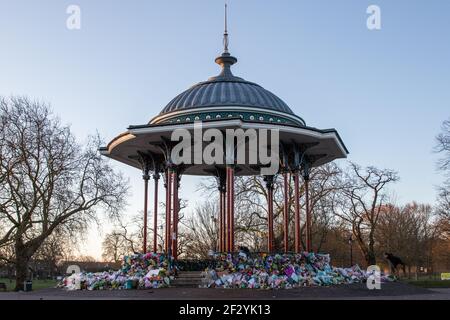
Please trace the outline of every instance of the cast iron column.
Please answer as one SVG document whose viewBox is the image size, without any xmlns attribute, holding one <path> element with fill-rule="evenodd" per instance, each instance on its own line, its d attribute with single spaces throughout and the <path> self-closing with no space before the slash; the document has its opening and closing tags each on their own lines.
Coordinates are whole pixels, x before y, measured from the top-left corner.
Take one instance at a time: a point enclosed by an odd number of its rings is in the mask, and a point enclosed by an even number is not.
<svg viewBox="0 0 450 320">
<path fill-rule="evenodd" d="M 300 209 L 299 196 L 300 198 L 299 191 L 299 174 L 298 170 L 295 170 L 294 175 L 294 194 L 295 200 L 294 198 L 295 210 L 295 252 L 297 253 L 301 252 L 301 239 L 300 218 Z"/>
<path fill-rule="evenodd" d="M 153 227 L 154 231 L 153 238 L 153 252 L 156 253 L 158 248 L 157 247 L 157 223 L 158 217 L 157 219 L 158 211 L 158 187 L 160 175 L 156 170 L 153 176 L 155 184 L 154 197 L 154 212 Z"/>
<path fill-rule="evenodd" d="M 225 249 L 225 224 L 226 226 L 225 219 L 225 210 L 226 212 L 225 203 L 225 187 L 222 182 L 220 182 L 219 187 L 219 240 L 219 251 L 224 253 Z"/>
<path fill-rule="evenodd" d="M 305 188 L 305 196 L 306 216 L 306 250 L 307 252 L 311 252 L 312 248 L 311 237 L 311 220 L 310 213 L 309 192 L 309 175 L 305 174 L 304 178 Z"/>
<path fill-rule="evenodd" d="M 148 182 L 150 177 L 149 176 L 149 172 L 148 168 L 145 168 L 143 177 L 144 181 L 144 216 L 143 245 L 143 253 L 145 254 L 147 251 L 147 225 L 148 205 Z"/>
<path fill-rule="evenodd" d="M 227 183 L 226 181 L 227 188 L 227 192 L 226 190 L 227 196 L 227 252 L 234 252 L 234 170 L 232 166 L 227 166 L 226 171 L 227 169 Z"/>
<path fill-rule="evenodd" d="M 283 214 L 284 244 L 284 253 L 288 252 L 288 228 L 289 220 L 288 222 L 289 210 L 289 180 L 288 176 L 289 174 L 287 171 L 283 173 L 284 183 L 284 207 Z"/>
<path fill-rule="evenodd" d="M 226 252 L 227 230 L 227 218 L 226 193 L 226 184 L 224 183 L 222 194 L 222 252 Z"/>
<path fill-rule="evenodd" d="M 218 189 L 219 191 L 219 230 L 218 234 L 219 238 L 219 247 L 218 251 L 221 252 L 222 252 L 223 239 L 222 228 L 222 208 L 223 204 L 222 191 L 220 187 L 220 185 Z"/>
<path fill-rule="evenodd" d="M 224 185 L 224 190 L 222 195 L 223 199 L 222 201 L 223 201 L 222 205 L 223 205 L 222 213 L 223 219 L 222 221 L 223 225 L 223 231 L 222 229 L 223 237 L 223 252 L 226 252 L 227 250 L 227 243 L 228 239 L 227 230 L 228 226 L 227 221 L 227 199 L 226 186 L 226 182 Z"/>
<path fill-rule="evenodd" d="M 175 169 L 172 174 L 173 192 L 173 217 L 172 221 L 173 227 L 171 239 L 172 239 L 172 255 L 176 261 L 178 254 L 177 256 L 178 235 L 178 223 L 179 201 L 178 195 L 179 181 L 179 177 L 178 173 Z"/>
<path fill-rule="evenodd" d="M 225 198 L 226 190 L 226 170 L 224 172 L 217 170 L 217 177 L 219 196 L 219 252 L 225 252 L 226 243 L 225 245 L 226 237 L 226 196 Z"/>
<path fill-rule="evenodd" d="M 171 211 L 172 189 L 172 174 L 171 169 L 168 168 L 166 171 L 166 212 L 165 239 L 165 251 L 167 255 L 169 252 L 171 240 L 170 231 L 171 233 Z"/>
<path fill-rule="evenodd" d="M 273 222 L 274 218 L 273 213 L 273 196 L 274 184 L 273 179 L 274 181 L 274 176 L 266 176 L 265 178 L 267 191 L 268 209 L 268 252 L 270 253 L 274 251 L 274 237 Z"/>
</svg>

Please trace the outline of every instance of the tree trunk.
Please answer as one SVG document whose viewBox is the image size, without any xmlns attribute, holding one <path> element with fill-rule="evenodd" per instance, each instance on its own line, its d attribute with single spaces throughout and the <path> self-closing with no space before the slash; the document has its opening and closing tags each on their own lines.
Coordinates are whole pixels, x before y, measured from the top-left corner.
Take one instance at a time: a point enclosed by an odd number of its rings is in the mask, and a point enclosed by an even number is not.
<svg viewBox="0 0 450 320">
<path fill-rule="evenodd" d="M 373 246 L 374 241 L 369 241 L 369 245 L 366 244 L 363 239 L 361 235 L 361 231 L 356 233 L 354 232 L 357 242 L 362 254 L 363 255 L 367 265 L 367 267 L 371 265 L 375 265 L 376 263 L 376 259 L 374 249 L 374 244 Z"/>
<path fill-rule="evenodd" d="M 24 245 L 20 238 L 16 239 L 15 248 L 15 253 L 16 259 L 15 263 L 16 279 L 15 291 L 19 291 L 24 289 L 24 283 L 27 279 L 28 274 L 29 264 L 31 257 L 30 251 L 28 247 Z"/>
<path fill-rule="evenodd" d="M 22 254 L 16 253 L 16 263 L 15 267 L 16 273 L 16 280 L 15 291 L 19 291 L 24 289 L 24 283 L 27 279 L 28 270 L 29 258 Z"/>
<path fill-rule="evenodd" d="M 375 241 L 374 240 L 374 233 L 373 229 L 372 229 L 369 235 L 369 242 L 367 260 L 368 265 L 376 265 L 376 258 L 374 246 Z"/>
<path fill-rule="evenodd" d="M 372 265 L 376 265 L 376 258 L 374 252 L 372 250 L 368 250 L 366 254 L 365 255 L 365 259 L 368 266 Z"/>
</svg>

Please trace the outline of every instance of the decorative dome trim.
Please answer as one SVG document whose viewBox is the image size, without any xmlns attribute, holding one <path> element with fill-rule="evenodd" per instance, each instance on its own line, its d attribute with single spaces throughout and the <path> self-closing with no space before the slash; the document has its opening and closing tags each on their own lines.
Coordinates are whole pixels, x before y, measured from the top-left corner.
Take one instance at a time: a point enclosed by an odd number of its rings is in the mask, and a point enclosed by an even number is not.
<svg viewBox="0 0 450 320">
<path fill-rule="evenodd" d="M 239 105 L 224 105 L 222 106 L 207 106 L 189 109 L 185 109 L 159 115 L 151 120 L 149 124 L 157 124 L 179 122 L 192 122 L 196 120 L 208 121 L 209 120 L 218 119 L 216 115 L 220 115 L 220 118 L 230 118 L 230 113 L 232 118 L 241 118 L 249 121 L 262 122 L 275 122 L 281 124 L 288 124 L 298 126 L 306 126 L 305 121 L 301 118 L 294 114 L 289 114 L 271 109 L 267 109 L 260 107 L 250 107 Z M 199 116 L 199 120 L 195 118 Z"/>
</svg>

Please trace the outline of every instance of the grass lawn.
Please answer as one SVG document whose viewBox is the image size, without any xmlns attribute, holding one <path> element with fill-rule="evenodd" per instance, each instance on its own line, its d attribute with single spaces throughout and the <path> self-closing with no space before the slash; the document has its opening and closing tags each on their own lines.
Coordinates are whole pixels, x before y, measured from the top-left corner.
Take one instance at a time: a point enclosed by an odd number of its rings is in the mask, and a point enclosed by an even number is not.
<svg viewBox="0 0 450 320">
<path fill-rule="evenodd" d="M 419 275 L 418 279 L 417 280 L 413 278 L 411 279 L 402 279 L 404 282 L 413 285 L 420 287 L 427 288 L 450 288 L 450 280 L 441 280 L 440 278 L 440 274 L 436 274 L 432 276 L 426 275 Z"/>
<path fill-rule="evenodd" d="M 33 280 L 32 289 L 35 290 L 43 289 L 48 288 L 55 287 L 58 281 L 54 280 L 35 280 L 37 279 Z M 7 287 L 7 291 L 13 291 L 15 286 L 15 280 L 10 281 L 10 279 L 4 278 L 0 278 L 0 282 L 5 283 Z M 0 293 L 2 292 L 0 289 Z"/>
<path fill-rule="evenodd" d="M 411 284 L 412 285 L 413 285 L 425 288 L 450 288 L 450 281 L 448 280 L 408 280 L 404 282 Z"/>
</svg>

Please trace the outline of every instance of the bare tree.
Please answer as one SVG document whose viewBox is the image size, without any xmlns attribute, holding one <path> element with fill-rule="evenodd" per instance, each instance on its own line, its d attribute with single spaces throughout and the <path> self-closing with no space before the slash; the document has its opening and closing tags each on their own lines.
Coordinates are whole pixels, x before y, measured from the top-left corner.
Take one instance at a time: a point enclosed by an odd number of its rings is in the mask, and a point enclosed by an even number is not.
<svg viewBox="0 0 450 320">
<path fill-rule="evenodd" d="M 442 154 L 442 158 L 439 159 L 438 163 L 438 167 L 440 171 L 444 173 L 447 178 L 443 185 L 438 188 L 438 199 L 437 210 L 440 215 L 450 221 L 450 119 L 443 122 L 441 129 L 441 133 L 436 136 L 435 152 Z"/>
<path fill-rule="evenodd" d="M 376 264 L 375 242 L 375 234 L 382 206 L 387 203 L 386 185 L 398 181 L 399 177 L 395 171 L 387 169 L 379 169 L 372 166 L 361 168 L 358 164 L 350 163 L 348 171 L 343 178 L 342 196 L 336 199 L 333 210 L 336 215 L 348 223 L 363 255 L 368 265 L 372 265 Z"/>
<path fill-rule="evenodd" d="M 131 217 L 131 221 L 127 224 L 120 220 L 117 223 L 113 231 L 105 235 L 102 244 L 103 254 L 102 252 L 102 257 L 105 261 L 112 262 L 120 262 L 124 255 L 140 252 L 142 250 L 143 238 L 143 214 L 139 213 Z M 153 233 L 153 229 L 149 230 Z M 163 237 L 159 235 L 160 239 Z"/>
<path fill-rule="evenodd" d="M 433 222 L 433 211 L 431 205 L 419 204 L 413 202 L 400 207 L 390 204 L 383 206 L 380 212 L 379 225 L 377 229 L 376 236 L 380 252 L 392 252 L 396 255 L 401 257 L 408 267 L 409 273 L 411 276 L 411 267 L 415 266 L 416 273 L 418 267 L 423 266 L 430 268 L 432 265 L 432 249 L 437 236 L 436 226 Z"/>
<path fill-rule="evenodd" d="M 111 217 L 118 216 L 123 206 L 129 183 L 109 165 L 105 158 L 101 157 L 97 150 L 100 143 L 98 138 L 92 138 L 83 146 L 77 143 L 68 126 L 64 126 L 51 112 L 46 104 L 32 101 L 24 97 L 0 98 L 0 222 L 2 226 L 0 237 L 0 247 L 13 244 L 16 275 L 16 290 L 20 290 L 27 277 L 28 264 L 31 258 L 46 240 L 57 228 L 72 236 L 87 226 L 89 222 L 97 221 L 101 208 Z"/>
<path fill-rule="evenodd" d="M 107 234 L 104 239 L 102 243 L 102 247 L 103 251 L 102 256 L 103 260 L 107 262 L 116 262 L 114 263 L 120 262 L 123 257 L 128 251 L 127 244 L 124 239 L 120 233 L 116 231 L 112 231 L 112 232 Z"/>
<path fill-rule="evenodd" d="M 183 239 L 182 243 L 185 252 L 189 252 L 189 257 L 198 258 L 206 258 L 209 250 L 218 250 L 218 224 L 217 220 L 218 212 L 218 205 L 212 201 L 206 201 L 195 208 L 193 215 L 187 217 L 185 223 L 183 223 L 183 232 L 179 232 L 183 234 Z"/>
<path fill-rule="evenodd" d="M 267 224 L 268 209 L 267 205 L 268 197 L 267 189 L 263 177 L 255 176 L 236 177 L 235 184 L 235 220 L 236 242 L 247 247 L 253 251 L 267 251 L 267 241 L 260 241 L 267 238 L 268 229 Z M 340 184 L 341 170 L 334 162 L 329 164 L 313 169 L 310 175 L 310 202 L 311 202 L 314 248 L 320 250 L 326 236 L 327 228 L 337 222 L 332 213 L 332 202 L 337 192 L 342 188 Z M 283 178 L 280 174 L 274 178 L 274 221 L 275 249 L 281 249 L 283 238 L 283 213 L 284 207 Z M 291 178 L 288 204 L 290 208 L 288 220 L 289 233 L 288 238 L 291 249 L 293 249 L 294 221 L 294 184 Z M 218 202 L 217 182 L 212 179 L 207 179 L 198 188 L 208 194 L 213 201 Z M 305 192 L 304 185 L 300 184 L 300 206 L 302 226 L 303 231 L 306 219 L 305 214 Z"/>
<path fill-rule="evenodd" d="M 57 228 L 50 236 L 45 239 L 36 252 L 32 257 L 32 261 L 36 261 L 40 263 L 48 271 L 49 275 L 53 277 L 57 271 L 58 266 L 61 261 L 67 258 L 70 254 L 71 248 L 74 246 L 71 242 L 67 234 Z"/>
<path fill-rule="evenodd" d="M 441 132 L 436 137 L 436 142 L 435 151 L 444 155 L 438 162 L 439 169 L 445 171 L 450 172 L 450 119 L 444 121 L 441 128 Z"/>
</svg>

